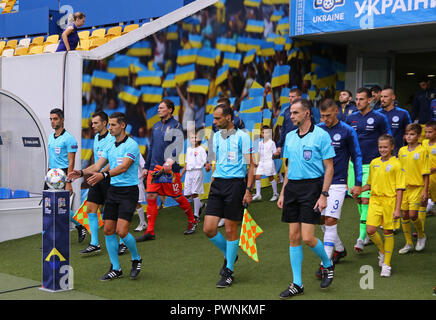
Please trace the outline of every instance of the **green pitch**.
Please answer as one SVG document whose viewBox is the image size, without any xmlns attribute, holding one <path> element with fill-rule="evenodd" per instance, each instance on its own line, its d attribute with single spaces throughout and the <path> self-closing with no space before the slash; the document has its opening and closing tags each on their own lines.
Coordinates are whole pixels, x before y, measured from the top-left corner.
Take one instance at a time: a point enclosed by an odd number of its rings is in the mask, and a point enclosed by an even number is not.
<svg viewBox="0 0 436 320">
<path fill-rule="evenodd" d="M 102 282 L 98 279 L 109 269 L 110 264 L 105 247 L 104 237 L 100 228 L 100 241 L 103 250 L 99 255 L 87 257 L 80 256 L 77 252 L 86 246 L 90 238 L 88 234 L 84 243 L 77 244 L 77 231 L 71 231 L 71 264 L 74 270 L 74 290 L 58 294 L 46 293 L 35 288 L 5 293 L 1 292 L 36 285 L 41 282 L 41 236 L 37 235 L 17 240 L 0 243 L 0 276 L 0 299 L 115 299 L 212 300 L 231 299 L 254 300 L 277 300 L 280 292 L 284 290 L 292 279 L 289 258 L 288 226 L 280 221 L 281 213 L 276 204 L 267 201 L 272 195 L 271 188 L 263 188 L 262 193 L 264 201 L 253 203 L 249 208 L 250 214 L 264 231 L 257 239 L 259 263 L 254 262 L 240 249 L 239 258 L 235 265 L 235 281 L 231 288 L 223 289 L 215 288 L 223 261 L 222 253 L 202 234 L 202 222 L 194 234 L 189 236 L 182 235 L 187 223 L 185 214 L 177 207 L 160 210 L 156 224 L 156 240 L 137 244 L 143 260 L 143 268 L 138 280 L 130 280 L 128 276 L 131 266 L 129 252 L 119 258 L 126 277 L 108 282 Z M 377 248 L 369 244 L 361 255 L 352 250 L 358 236 L 359 218 L 354 200 L 346 199 L 338 229 L 348 254 L 336 267 L 334 281 L 328 289 L 322 290 L 314 274 L 320 262 L 308 247 L 304 245 L 303 278 L 305 294 L 292 299 L 436 299 L 432 294 L 436 279 L 434 268 L 436 257 L 435 249 L 436 217 L 428 217 L 426 223 L 427 244 L 424 251 L 399 256 L 398 251 L 405 243 L 401 231 L 395 237 L 395 248 L 392 260 L 392 278 L 381 278 L 377 257 Z M 131 234 L 139 235 L 133 231 L 139 221 L 136 215 L 132 223 Z M 317 235 L 322 239 L 322 232 L 317 227 Z"/>
</svg>

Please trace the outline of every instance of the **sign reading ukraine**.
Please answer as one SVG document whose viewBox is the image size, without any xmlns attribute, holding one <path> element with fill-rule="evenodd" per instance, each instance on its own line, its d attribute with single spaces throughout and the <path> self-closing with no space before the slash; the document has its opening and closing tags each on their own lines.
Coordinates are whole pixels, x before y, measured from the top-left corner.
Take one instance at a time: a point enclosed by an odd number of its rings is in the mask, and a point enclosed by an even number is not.
<svg viewBox="0 0 436 320">
<path fill-rule="evenodd" d="M 436 21 L 436 0 L 313 0 L 309 1 L 305 0 L 290 0 L 290 35 L 292 36 L 336 32 L 393 27 L 420 23 L 426 23 Z"/>
</svg>

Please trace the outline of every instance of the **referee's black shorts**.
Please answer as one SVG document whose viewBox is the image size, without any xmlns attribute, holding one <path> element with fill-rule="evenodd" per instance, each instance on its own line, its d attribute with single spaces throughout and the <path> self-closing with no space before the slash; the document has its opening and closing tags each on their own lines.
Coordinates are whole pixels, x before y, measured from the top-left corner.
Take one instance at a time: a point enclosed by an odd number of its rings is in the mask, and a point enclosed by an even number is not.
<svg viewBox="0 0 436 320">
<path fill-rule="evenodd" d="M 284 194 L 284 200 L 282 214 L 282 222 L 293 223 L 320 224 L 321 213 L 313 209 L 321 194 L 323 182 L 321 178 L 317 178 L 315 179 L 293 180 L 289 180 L 285 187 Z"/>
<path fill-rule="evenodd" d="M 120 218 L 131 222 L 133 216 L 138 202 L 139 193 L 139 189 L 137 185 L 132 186 L 118 187 L 110 185 L 107 192 L 107 196 L 105 204 L 104 219 L 107 220 L 112 220 L 116 221 Z"/>
<path fill-rule="evenodd" d="M 102 180 L 98 183 L 93 186 L 90 187 L 88 192 L 87 201 L 90 202 L 95 203 L 99 205 L 103 205 L 105 203 L 107 195 L 107 191 L 110 185 L 110 176 L 108 175 Z"/>
<path fill-rule="evenodd" d="M 244 178 L 237 178 L 229 179 L 215 178 L 211 185 L 206 210 L 206 215 L 210 215 L 235 221 L 242 221 L 244 211 L 243 198 L 246 191 L 246 182 Z"/>
</svg>

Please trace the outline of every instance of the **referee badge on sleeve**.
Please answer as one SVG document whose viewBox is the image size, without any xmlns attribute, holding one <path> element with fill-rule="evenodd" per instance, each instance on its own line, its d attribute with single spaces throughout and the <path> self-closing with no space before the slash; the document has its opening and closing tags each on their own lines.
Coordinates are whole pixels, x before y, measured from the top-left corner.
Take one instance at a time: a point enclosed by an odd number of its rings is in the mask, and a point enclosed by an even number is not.
<svg viewBox="0 0 436 320">
<path fill-rule="evenodd" d="M 307 161 L 309 161 L 312 157 L 312 150 L 303 150 L 303 158 Z"/>
</svg>

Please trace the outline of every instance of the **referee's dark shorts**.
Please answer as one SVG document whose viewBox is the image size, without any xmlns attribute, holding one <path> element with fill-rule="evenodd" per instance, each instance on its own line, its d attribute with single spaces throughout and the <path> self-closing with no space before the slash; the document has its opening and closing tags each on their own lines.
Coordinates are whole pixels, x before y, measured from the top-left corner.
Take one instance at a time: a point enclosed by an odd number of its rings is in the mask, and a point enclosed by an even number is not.
<svg viewBox="0 0 436 320">
<path fill-rule="evenodd" d="M 103 205 L 105 203 L 107 195 L 107 192 L 109 188 L 110 184 L 110 177 L 108 174 L 105 178 L 93 186 L 90 186 L 87 197 L 87 201 L 90 202 L 95 203 L 99 205 Z"/>
<path fill-rule="evenodd" d="M 139 189 L 137 185 L 131 186 L 116 186 L 110 185 L 107 191 L 107 196 L 105 204 L 104 217 L 105 220 L 112 220 L 116 221 L 120 218 L 131 222 L 133 216 L 135 212 L 138 201 L 139 193 Z"/>
<path fill-rule="evenodd" d="M 320 224 L 320 220 L 321 214 L 319 210 L 316 211 L 313 209 L 321 194 L 323 183 L 323 178 L 314 178 L 316 179 L 289 180 L 285 187 L 284 194 L 284 199 L 281 222 L 296 223 Z"/>
<path fill-rule="evenodd" d="M 245 178 L 233 178 L 231 179 L 215 178 L 211 185 L 206 210 L 206 215 L 216 216 L 221 218 L 225 218 L 234 221 L 242 221 L 243 218 L 244 208 L 242 201 L 246 191 L 246 182 Z"/>
</svg>

